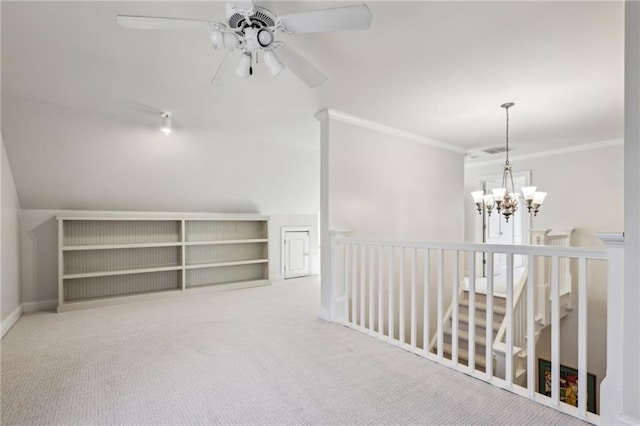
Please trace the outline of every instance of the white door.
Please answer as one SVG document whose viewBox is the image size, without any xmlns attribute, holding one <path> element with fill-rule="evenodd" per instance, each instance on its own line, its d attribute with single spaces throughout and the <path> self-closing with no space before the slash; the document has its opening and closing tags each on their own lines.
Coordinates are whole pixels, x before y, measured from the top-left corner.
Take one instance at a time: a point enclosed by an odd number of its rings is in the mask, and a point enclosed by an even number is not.
<svg viewBox="0 0 640 426">
<path fill-rule="evenodd" d="M 525 228 L 526 224 L 524 218 L 527 213 L 526 208 L 522 203 L 518 207 L 518 211 L 511 217 L 507 223 L 504 217 L 495 210 L 490 217 L 485 216 L 485 242 L 492 244 L 523 244 Z M 506 255 L 501 254 L 494 256 L 494 273 L 497 275 L 504 273 L 506 266 Z M 492 188 L 496 188 L 501 187 L 502 183 L 501 176 L 494 179 L 484 182 L 485 191 L 490 192 Z M 526 186 L 526 180 L 524 176 L 516 176 L 514 179 L 515 191 L 519 191 L 522 186 Z M 524 257 L 517 254 L 514 258 L 514 267 L 521 267 L 524 263 Z"/>
<path fill-rule="evenodd" d="M 310 275 L 309 248 L 309 231 L 285 231 L 283 237 L 284 279 L 290 278 L 306 276 Z"/>
</svg>

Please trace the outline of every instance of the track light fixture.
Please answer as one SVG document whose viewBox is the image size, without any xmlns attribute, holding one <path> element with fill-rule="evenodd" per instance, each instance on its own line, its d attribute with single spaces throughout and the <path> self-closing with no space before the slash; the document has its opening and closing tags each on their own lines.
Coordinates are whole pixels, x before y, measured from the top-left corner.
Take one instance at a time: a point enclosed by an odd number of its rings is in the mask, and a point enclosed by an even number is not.
<svg viewBox="0 0 640 426">
<path fill-rule="evenodd" d="M 161 114 L 162 120 L 161 129 L 160 129 L 163 134 L 167 136 L 172 133 L 171 120 L 170 115 L 168 112 L 164 112 Z"/>
</svg>

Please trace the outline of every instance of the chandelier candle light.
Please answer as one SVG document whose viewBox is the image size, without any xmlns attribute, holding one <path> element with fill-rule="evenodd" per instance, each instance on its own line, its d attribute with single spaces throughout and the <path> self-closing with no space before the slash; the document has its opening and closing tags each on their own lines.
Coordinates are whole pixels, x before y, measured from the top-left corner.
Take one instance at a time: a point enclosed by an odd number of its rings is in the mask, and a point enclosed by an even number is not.
<svg viewBox="0 0 640 426">
<path fill-rule="evenodd" d="M 489 217 L 494 208 L 505 217 L 506 223 L 518 208 L 518 201 L 523 200 L 527 207 L 529 213 L 533 212 L 535 217 L 547 194 L 544 192 L 537 191 L 537 187 L 534 186 L 522 187 L 522 194 L 516 193 L 512 173 L 511 166 L 509 162 L 509 108 L 515 104 L 510 102 L 501 105 L 506 111 L 506 159 L 503 167 L 502 182 L 502 187 L 492 189 L 490 194 L 485 194 L 484 191 L 477 191 L 470 193 L 473 199 L 479 213 L 481 214 L 484 206 Z"/>
</svg>

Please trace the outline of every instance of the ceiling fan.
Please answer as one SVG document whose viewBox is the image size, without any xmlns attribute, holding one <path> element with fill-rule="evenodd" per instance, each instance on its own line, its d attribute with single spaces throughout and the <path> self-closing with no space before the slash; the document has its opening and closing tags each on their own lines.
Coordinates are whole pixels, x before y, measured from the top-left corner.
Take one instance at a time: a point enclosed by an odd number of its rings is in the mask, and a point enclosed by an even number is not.
<svg viewBox="0 0 640 426">
<path fill-rule="evenodd" d="M 122 27 L 132 29 L 155 29 L 204 30 L 208 31 L 214 48 L 228 50 L 212 81 L 219 79 L 230 52 L 241 52 L 241 57 L 234 74 L 244 79 L 253 74 L 252 64 L 257 62 L 259 52 L 273 77 L 277 77 L 287 68 L 310 87 L 318 87 L 326 81 L 327 77 L 301 55 L 281 41 L 275 40 L 275 33 L 279 31 L 289 34 L 369 29 L 372 17 L 368 7 L 363 4 L 278 16 L 267 9 L 256 5 L 250 0 L 227 1 L 226 8 L 227 24 L 205 20 L 140 16 L 118 15 L 116 20 Z"/>
</svg>

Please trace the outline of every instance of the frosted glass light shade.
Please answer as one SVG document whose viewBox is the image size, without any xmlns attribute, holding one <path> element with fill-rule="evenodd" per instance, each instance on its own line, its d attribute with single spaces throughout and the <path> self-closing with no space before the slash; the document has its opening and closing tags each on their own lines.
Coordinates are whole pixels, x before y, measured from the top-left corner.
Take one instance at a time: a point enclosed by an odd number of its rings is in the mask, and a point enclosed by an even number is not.
<svg viewBox="0 0 640 426">
<path fill-rule="evenodd" d="M 237 47 L 240 42 L 238 37 L 236 34 L 218 31 L 212 31 L 210 36 L 214 49 L 233 49 Z"/>
<path fill-rule="evenodd" d="M 484 191 L 475 191 L 470 193 L 474 201 L 474 203 L 482 203 L 483 201 L 483 197 Z"/>
<path fill-rule="evenodd" d="M 534 196 L 536 192 L 537 188 L 536 186 L 529 186 L 525 187 L 522 187 L 522 193 L 524 200 L 528 201 L 533 200 Z"/>
<path fill-rule="evenodd" d="M 250 74 L 251 60 L 251 56 L 249 55 L 243 55 L 236 70 L 236 75 L 241 78 L 248 78 Z"/>
<path fill-rule="evenodd" d="M 485 205 L 488 206 L 492 206 L 494 203 L 494 196 L 489 194 L 485 195 L 484 194 L 483 200 Z"/>
<path fill-rule="evenodd" d="M 263 55 L 264 61 L 272 76 L 279 77 L 285 68 L 284 65 L 273 51 L 266 51 Z"/>
<path fill-rule="evenodd" d="M 506 193 L 506 188 L 497 188 L 492 190 L 495 201 L 500 202 L 502 202 Z"/>
<path fill-rule="evenodd" d="M 533 199 L 533 203 L 538 205 L 542 204 L 547 194 L 546 192 L 536 192 Z"/>
</svg>

